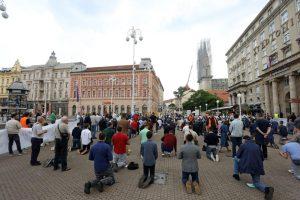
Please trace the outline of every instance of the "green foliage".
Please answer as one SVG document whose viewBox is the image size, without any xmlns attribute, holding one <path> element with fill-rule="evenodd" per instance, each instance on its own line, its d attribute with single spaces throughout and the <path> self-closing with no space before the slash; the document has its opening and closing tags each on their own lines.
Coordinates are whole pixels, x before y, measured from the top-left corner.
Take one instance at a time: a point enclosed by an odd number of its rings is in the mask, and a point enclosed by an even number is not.
<svg viewBox="0 0 300 200">
<path fill-rule="evenodd" d="M 170 109 L 174 109 L 175 110 L 176 109 L 176 105 L 173 103 L 172 103 L 167 107 Z"/>
<path fill-rule="evenodd" d="M 211 109 L 218 107 L 216 101 L 219 100 L 219 107 L 222 107 L 224 104 L 223 100 L 219 99 L 216 95 L 211 94 L 203 90 L 198 90 L 189 98 L 187 102 L 183 103 L 183 109 L 186 110 L 195 110 L 196 107 L 198 110 L 201 105 L 201 110 L 204 111 L 206 110 L 206 102 L 208 105 L 208 110 Z"/>
<path fill-rule="evenodd" d="M 181 99 L 182 98 L 184 93 L 186 90 L 186 88 L 181 86 L 177 89 L 177 90 L 173 92 L 174 96 L 178 99 Z"/>
</svg>

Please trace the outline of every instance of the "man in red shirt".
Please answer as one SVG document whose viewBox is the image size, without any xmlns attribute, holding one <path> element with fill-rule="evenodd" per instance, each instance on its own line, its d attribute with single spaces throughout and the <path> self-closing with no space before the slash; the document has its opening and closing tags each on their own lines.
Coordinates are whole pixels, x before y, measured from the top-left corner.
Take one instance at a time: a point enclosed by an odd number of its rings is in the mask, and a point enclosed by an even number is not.
<svg viewBox="0 0 300 200">
<path fill-rule="evenodd" d="M 170 156 L 171 152 L 174 150 L 175 150 L 175 154 L 176 156 L 177 148 L 177 140 L 176 136 L 172 133 L 171 128 L 167 126 L 164 130 L 164 135 L 161 139 L 162 142 L 161 145 L 162 156 L 166 155 Z"/>
<path fill-rule="evenodd" d="M 126 166 L 127 162 L 126 161 L 127 156 L 126 151 L 126 145 L 129 145 L 129 139 L 127 135 L 121 132 L 122 131 L 122 127 L 118 126 L 120 127 L 117 127 L 117 133 L 113 135 L 112 139 L 113 149 L 113 155 L 114 171 L 116 172 L 118 169 L 123 167 Z"/>
</svg>

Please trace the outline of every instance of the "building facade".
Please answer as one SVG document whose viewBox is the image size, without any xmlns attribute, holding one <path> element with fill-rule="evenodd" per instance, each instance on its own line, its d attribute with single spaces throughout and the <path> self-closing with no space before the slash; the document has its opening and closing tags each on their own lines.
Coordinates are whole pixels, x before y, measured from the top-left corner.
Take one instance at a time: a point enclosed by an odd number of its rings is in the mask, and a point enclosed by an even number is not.
<svg viewBox="0 0 300 200">
<path fill-rule="evenodd" d="M 120 66 L 97 67 L 89 68 L 80 72 L 72 72 L 71 74 L 69 107 L 69 114 L 74 116 L 77 112 L 86 113 L 95 112 L 101 114 L 105 114 L 113 112 L 117 114 L 122 113 L 131 113 L 131 103 L 133 93 L 132 90 L 132 65 L 122 65 Z M 160 112 L 163 104 L 163 87 L 160 80 L 156 74 L 149 58 L 144 58 L 139 65 L 135 65 L 135 76 L 134 80 L 135 88 L 134 92 L 135 98 L 134 103 L 136 112 L 145 114 L 151 112 Z"/>
<path fill-rule="evenodd" d="M 227 91 L 228 89 L 228 79 L 224 78 L 220 79 L 212 79 L 211 82 L 211 90 L 218 90 Z"/>
<path fill-rule="evenodd" d="M 69 86 L 70 80 L 70 75 L 71 71 L 77 71 L 86 70 L 86 65 L 80 62 L 64 63 L 60 63 L 58 62 L 54 52 L 52 52 L 46 64 L 40 65 L 34 65 L 27 67 L 23 67 L 21 74 L 21 81 L 26 84 L 29 90 L 28 99 L 29 108 L 33 109 L 36 111 L 44 112 L 45 106 L 46 104 L 46 112 L 54 112 L 60 115 L 68 115 Z"/>
<path fill-rule="evenodd" d="M 15 81 L 19 80 L 21 73 L 21 68 L 22 68 L 19 62 L 19 60 L 17 60 L 12 68 L 2 68 L 0 71 L 0 95 L 1 109 L 2 115 L 4 111 L 5 112 L 7 106 L 8 94 L 7 88 Z"/>
<path fill-rule="evenodd" d="M 238 104 L 239 100 L 242 104 L 257 105 L 263 109 L 266 113 L 273 114 L 277 114 L 281 113 L 286 116 L 292 113 L 299 114 L 299 108 L 300 88 L 300 0 L 270 0 L 229 50 L 226 54 L 227 60 L 229 80 L 228 79 L 230 97 L 229 101 L 231 105 Z M 237 98 L 241 95 L 241 99 Z"/>
</svg>

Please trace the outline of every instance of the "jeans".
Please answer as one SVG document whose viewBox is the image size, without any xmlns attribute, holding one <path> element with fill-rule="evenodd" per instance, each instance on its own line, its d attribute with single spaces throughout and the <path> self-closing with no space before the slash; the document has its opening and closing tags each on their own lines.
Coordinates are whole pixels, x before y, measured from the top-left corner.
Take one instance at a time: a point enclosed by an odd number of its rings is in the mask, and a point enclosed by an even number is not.
<svg viewBox="0 0 300 200">
<path fill-rule="evenodd" d="M 268 157 L 267 149 L 267 145 L 265 144 L 258 144 L 262 150 L 263 154 L 263 157 L 266 158 Z"/>
<path fill-rule="evenodd" d="M 239 159 L 235 156 L 233 160 L 234 162 L 234 173 L 232 174 L 239 174 L 238 168 L 239 170 L 238 165 Z"/>
<path fill-rule="evenodd" d="M 155 170 L 155 165 L 151 166 L 147 166 L 143 165 L 143 171 L 145 179 L 148 177 L 150 171 L 150 174 L 151 182 L 154 182 Z"/>
<path fill-rule="evenodd" d="M 32 164 L 36 164 L 37 163 L 37 159 L 40 151 L 40 146 L 43 142 L 43 139 L 41 138 L 33 138 L 35 137 L 31 138 L 31 142 L 32 144 L 31 148 L 32 150 L 31 155 L 31 159 L 30 163 Z"/>
<path fill-rule="evenodd" d="M 58 163 L 61 162 L 62 170 L 68 169 L 67 168 L 67 163 L 68 145 L 68 139 L 64 138 L 62 139 L 55 139 L 55 150 L 54 165 L 54 169 L 57 169 L 58 167 Z"/>
<path fill-rule="evenodd" d="M 92 138 L 95 139 L 96 139 L 96 135 L 97 125 L 92 125 L 91 128 Z"/>
<path fill-rule="evenodd" d="M 199 181 L 198 172 L 186 172 L 182 171 L 182 180 L 183 184 L 186 184 L 189 179 L 189 175 L 191 175 L 192 179 L 192 182 L 196 182 L 199 183 Z"/>
<path fill-rule="evenodd" d="M 217 148 L 215 147 L 207 146 L 206 151 L 206 155 L 208 159 L 212 160 L 211 155 L 212 152 L 215 158 L 217 154 Z"/>
<path fill-rule="evenodd" d="M 295 165 L 298 163 L 300 163 L 300 160 L 296 160 L 292 161 L 291 165 L 291 169 L 293 172 L 296 179 L 300 180 L 300 165 Z"/>
<path fill-rule="evenodd" d="M 92 181 L 91 182 L 91 186 L 94 187 L 99 184 L 100 181 L 103 185 L 107 185 L 110 186 L 114 184 L 115 182 L 115 180 L 113 172 L 111 166 L 105 171 L 103 172 L 95 172 L 96 179 Z"/>
<path fill-rule="evenodd" d="M 12 145 L 13 147 L 13 142 L 15 141 L 17 148 L 18 152 L 21 153 L 22 153 L 21 145 L 20 143 L 20 139 L 18 134 L 8 134 L 9 143 L 8 147 L 9 151 L 9 154 L 13 154 Z"/>
<path fill-rule="evenodd" d="M 127 162 L 127 160 L 126 162 L 127 155 L 126 153 L 122 154 L 119 154 L 113 153 L 113 163 L 117 164 L 118 167 L 122 167 L 126 166 Z"/>
<path fill-rule="evenodd" d="M 275 144 L 274 137 L 274 131 L 271 131 L 269 135 L 268 133 L 268 139 L 271 145 L 274 145 Z"/>
<path fill-rule="evenodd" d="M 231 137 L 232 145 L 232 157 L 234 158 L 236 155 L 236 146 L 240 147 L 240 146 L 242 143 L 242 137 Z"/>
<path fill-rule="evenodd" d="M 267 187 L 269 186 L 267 186 L 260 181 L 260 175 L 251 174 L 252 179 L 253 183 L 253 184 L 256 188 L 262 192 L 265 192 L 265 188 Z"/>
<path fill-rule="evenodd" d="M 164 152 L 171 153 L 173 150 L 173 148 L 167 147 L 163 144 L 165 143 L 161 143 L 161 149 L 162 153 L 166 153 Z"/>
<path fill-rule="evenodd" d="M 81 140 L 79 139 L 73 139 L 73 144 L 72 148 L 73 150 L 76 149 L 80 149 L 81 147 Z"/>
</svg>

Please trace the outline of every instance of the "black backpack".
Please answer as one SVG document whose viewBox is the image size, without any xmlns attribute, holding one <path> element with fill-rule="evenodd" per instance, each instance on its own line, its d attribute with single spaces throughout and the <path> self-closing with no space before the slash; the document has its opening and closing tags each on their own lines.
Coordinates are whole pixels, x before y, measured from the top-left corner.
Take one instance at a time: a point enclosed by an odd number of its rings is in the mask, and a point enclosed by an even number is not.
<svg viewBox="0 0 300 200">
<path fill-rule="evenodd" d="M 129 163 L 127 168 L 129 169 L 127 170 L 135 170 L 139 168 L 139 167 L 138 163 L 131 162 Z"/>
</svg>

